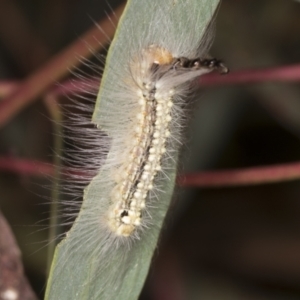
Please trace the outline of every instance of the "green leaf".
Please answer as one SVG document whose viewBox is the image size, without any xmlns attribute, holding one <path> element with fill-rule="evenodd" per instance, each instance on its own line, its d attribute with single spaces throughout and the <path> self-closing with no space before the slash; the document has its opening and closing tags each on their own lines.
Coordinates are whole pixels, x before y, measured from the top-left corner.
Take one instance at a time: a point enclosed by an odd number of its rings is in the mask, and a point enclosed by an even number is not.
<svg viewBox="0 0 300 300">
<path fill-rule="evenodd" d="M 158 193 L 158 199 L 150 213 L 152 224 L 141 233 L 139 239 L 128 243 L 112 246 L 112 242 L 97 222 L 97 215 L 109 205 L 110 185 L 99 185 L 100 180 L 109 176 L 109 167 L 105 164 L 97 175 L 85 190 L 82 208 L 72 228 L 63 241 L 57 246 L 46 291 L 46 299 L 61 300 L 75 299 L 86 300 L 98 299 L 111 300 L 117 299 L 128 300 L 133 300 L 138 298 L 147 275 L 153 253 L 156 247 L 162 225 L 170 203 L 175 183 L 178 150 L 174 149 L 174 159 L 170 161 L 166 167 L 167 174 L 159 183 L 163 188 L 163 192 Z M 119 84 L 127 73 L 128 63 L 134 54 L 141 50 L 141 45 L 147 46 L 154 44 L 170 49 L 178 49 L 178 53 L 182 56 L 193 48 L 196 56 L 198 48 L 202 38 L 217 8 L 219 0 L 129 0 L 120 22 L 108 54 L 106 65 L 92 121 L 112 136 L 121 129 L 122 124 L 111 122 L 112 112 L 120 104 L 117 97 L 111 97 L 111 91 L 119 88 Z"/>
</svg>

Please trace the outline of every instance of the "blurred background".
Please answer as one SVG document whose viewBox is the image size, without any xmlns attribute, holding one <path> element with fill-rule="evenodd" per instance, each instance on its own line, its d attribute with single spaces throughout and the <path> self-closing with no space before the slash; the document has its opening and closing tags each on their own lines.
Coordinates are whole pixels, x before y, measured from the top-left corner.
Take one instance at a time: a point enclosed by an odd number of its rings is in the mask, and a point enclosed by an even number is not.
<svg viewBox="0 0 300 300">
<path fill-rule="evenodd" d="M 300 180 L 282 183 L 255 186 L 208 189 L 177 189 L 177 193 L 145 286 L 140 299 L 166 300 L 193 299 L 218 300 L 253 299 L 300 299 Z M 231 169 L 300 161 L 300 83 L 262 82 L 260 83 L 202 88 L 181 163 L 180 172 Z M 123 1 L 75 0 L 1 0 L 0 5 L 0 80 L 22 80 L 58 53 L 114 8 Z M 300 2 L 289 0 L 223 0 L 217 19 L 216 37 L 211 52 L 213 56 L 223 59 L 232 71 L 298 64 L 300 60 Z M 21 250 L 26 274 L 38 297 L 42 300 L 45 287 L 47 254 L 46 244 L 48 236 L 47 230 L 40 230 L 49 223 L 50 180 L 45 176 L 32 176 L 0 170 L 0 208 L 10 224 Z M 53 124 L 42 97 L 24 109 L 0 129 L 0 156 L 29 159 L 51 163 L 53 159 Z"/>
</svg>

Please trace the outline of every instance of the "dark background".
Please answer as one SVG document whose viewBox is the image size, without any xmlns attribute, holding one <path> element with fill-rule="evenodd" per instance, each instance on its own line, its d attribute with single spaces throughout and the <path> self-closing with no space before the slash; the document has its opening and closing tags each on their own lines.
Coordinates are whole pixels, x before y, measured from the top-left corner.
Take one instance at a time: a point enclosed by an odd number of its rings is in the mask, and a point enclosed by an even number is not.
<svg viewBox="0 0 300 300">
<path fill-rule="evenodd" d="M 210 299 L 214 300 L 255 299 L 300 299 L 300 181 L 247 187 L 210 189 L 194 189 L 178 190 L 176 198 L 144 290 L 140 299 Z M 256 84 L 203 88 L 185 149 L 181 172 L 220 169 L 229 169 L 298 161 L 300 156 L 300 83 L 275 83 L 263 82 Z M 6 0 L 0 2 L 0 80 L 24 78 L 77 38 L 110 10 L 106 1 L 60 0 Z M 254 68 L 263 68 L 300 63 L 300 3 L 290 0 L 223 0 L 217 20 L 217 33 L 211 54 L 224 60 L 232 71 Z M 42 298 L 45 284 L 47 230 L 41 230 L 43 225 L 47 226 L 49 215 L 48 201 L 50 180 L 43 176 L 35 177 L 0 171 L 0 207 L 12 227 L 22 252 L 26 273 L 37 294 Z M 0 132 L 0 155 L 52 162 L 53 158 L 53 124 L 43 101 L 36 101 L 11 120 Z M 121 1 L 109 1 L 110 7 L 116 7 Z"/>
</svg>

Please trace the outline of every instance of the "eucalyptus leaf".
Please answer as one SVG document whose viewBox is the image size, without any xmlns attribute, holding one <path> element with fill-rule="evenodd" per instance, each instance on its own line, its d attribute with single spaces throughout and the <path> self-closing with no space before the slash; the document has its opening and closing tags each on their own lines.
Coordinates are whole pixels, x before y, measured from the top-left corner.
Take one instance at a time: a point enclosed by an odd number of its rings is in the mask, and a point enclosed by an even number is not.
<svg viewBox="0 0 300 300">
<path fill-rule="evenodd" d="M 158 199 L 150 213 L 151 217 L 151 225 L 140 234 L 139 238 L 129 243 L 113 244 L 96 220 L 103 208 L 108 206 L 112 185 L 98 184 L 110 175 L 109 164 L 104 164 L 100 171 L 85 190 L 83 204 L 79 214 L 72 228 L 65 238 L 56 248 L 46 292 L 46 299 L 59 300 L 75 299 L 86 300 L 98 299 L 111 300 L 116 299 L 133 300 L 138 298 L 146 278 L 154 251 L 156 247 L 163 222 L 171 200 L 175 182 L 178 149 L 174 149 L 173 156 L 166 167 L 167 173 L 157 179 L 163 190 L 156 195 Z M 120 83 L 128 73 L 128 61 L 141 49 L 141 45 L 147 46 L 155 44 L 168 49 L 177 49 L 180 56 L 191 54 L 190 49 L 194 49 L 194 55 L 199 54 L 199 46 L 220 2 L 216 0 L 129 0 L 108 53 L 105 69 L 92 121 L 111 137 L 121 129 L 122 124 L 111 122 L 112 114 L 117 106 L 121 112 L 119 99 L 111 96 L 111 91 L 121 87 Z M 109 161 L 113 149 L 106 157 Z M 121 96 L 125 91 L 119 91 Z M 115 115 L 116 120 L 120 115 Z M 112 149 L 117 145 L 112 144 Z"/>
</svg>

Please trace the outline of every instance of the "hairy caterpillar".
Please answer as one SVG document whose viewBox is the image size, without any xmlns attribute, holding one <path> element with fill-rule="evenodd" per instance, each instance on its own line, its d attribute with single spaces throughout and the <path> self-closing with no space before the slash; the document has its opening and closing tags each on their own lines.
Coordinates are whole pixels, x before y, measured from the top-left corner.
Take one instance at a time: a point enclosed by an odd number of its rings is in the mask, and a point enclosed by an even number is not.
<svg viewBox="0 0 300 300">
<path fill-rule="evenodd" d="M 122 23 L 110 48 L 92 121 L 106 133 L 107 137 L 99 139 L 97 130 L 90 131 L 86 141 L 101 148 L 103 144 L 111 146 L 99 171 L 100 158 L 79 154 L 85 168 L 86 164 L 98 172 L 84 191 L 85 198 L 75 223 L 64 241 L 58 246 L 46 294 L 49 299 L 60 299 L 68 293 L 68 299 L 135 299 L 138 295 L 145 278 L 171 196 L 176 174 L 176 161 L 179 147 L 181 143 L 181 129 L 185 126 L 183 105 L 190 90 L 192 80 L 217 68 L 222 74 L 229 71 L 219 60 L 205 58 L 208 46 L 207 40 L 210 21 L 217 7 L 218 1 L 184 1 L 132 0 L 127 7 Z M 135 279 L 132 291 L 126 290 L 126 282 Z M 143 17 L 143 22 L 135 17 L 137 10 Z M 58 279 L 67 276 L 69 285 Z M 84 260 L 84 265 L 77 262 Z"/>
<path fill-rule="evenodd" d="M 161 164 L 165 153 L 167 152 L 167 141 L 171 134 L 173 110 L 172 109 L 174 96 L 176 98 L 176 87 L 193 79 L 214 69 L 220 69 L 222 73 L 227 73 L 228 71 L 221 61 L 214 59 L 200 59 L 202 58 L 189 59 L 184 57 L 174 58 L 168 50 L 152 44 L 148 49 L 143 49 L 139 61 L 134 61 L 130 67 L 132 84 L 136 84 L 137 96 L 136 102 L 139 104 L 136 115 L 136 118 L 131 121 L 132 131 L 128 135 L 133 142 L 132 145 L 128 145 L 128 149 L 124 149 L 124 161 L 117 171 L 116 184 L 112 192 L 111 201 L 112 205 L 108 213 L 107 221 L 110 229 L 118 235 L 126 237 L 131 235 L 135 229 L 141 225 L 142 212 L 146 207 L 146 201 L 149 191 L 153 189 L 153 185 L 158 172 L 162 170 Z"/>
</svg>

